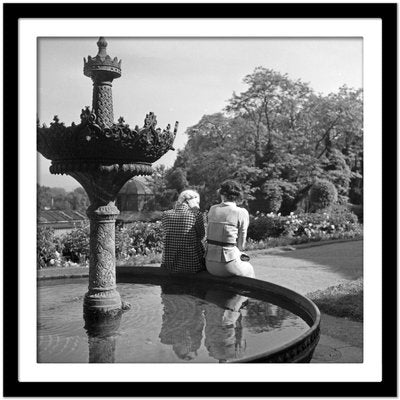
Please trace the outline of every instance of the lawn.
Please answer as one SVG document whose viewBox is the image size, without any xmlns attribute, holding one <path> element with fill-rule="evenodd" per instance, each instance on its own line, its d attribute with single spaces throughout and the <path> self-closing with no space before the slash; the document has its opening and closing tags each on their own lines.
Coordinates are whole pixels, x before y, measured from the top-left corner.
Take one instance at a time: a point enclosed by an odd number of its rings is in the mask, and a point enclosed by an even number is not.
<svg viewBox="0 0 400 400">
<path fill-rule="evenodd" d="M 347 318 L 354 321 L 363 321 L 363 279 L 361 278 L 354 281 L 344 283 L 334 286 L 329 287 L 323 290 L 319 290 L 305 295 L 317 305 L 321 312 L 334 316 Z"/>
</svg>

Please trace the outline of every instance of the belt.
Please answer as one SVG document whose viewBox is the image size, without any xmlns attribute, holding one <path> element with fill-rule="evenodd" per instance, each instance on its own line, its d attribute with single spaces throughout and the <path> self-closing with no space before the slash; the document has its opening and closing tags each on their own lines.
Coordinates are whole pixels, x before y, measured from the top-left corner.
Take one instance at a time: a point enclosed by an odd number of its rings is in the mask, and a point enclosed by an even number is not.
<svg viewBox="0 0 400 400">
<path fill-rule="evenodd" d="M 208 240 L 207 238 L 207 243 L 214 245 L 220 246 L 223 247 L 234 247 L 237 245 L 234 243 L 226 243 L 212 240 Z"/>
</svg>

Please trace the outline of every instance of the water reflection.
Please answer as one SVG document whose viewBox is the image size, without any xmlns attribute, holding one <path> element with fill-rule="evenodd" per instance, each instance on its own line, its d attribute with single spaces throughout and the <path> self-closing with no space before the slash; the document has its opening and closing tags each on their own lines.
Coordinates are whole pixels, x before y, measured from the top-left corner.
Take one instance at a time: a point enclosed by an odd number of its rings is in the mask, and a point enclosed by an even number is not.
<svg viewBox="0 0 400 400">
<path fill-rule="evenodd" d="M 309 328 L 307 323 L 295 314 L 282 307 L 265 300 L 242 296 L 236 292 L 230 291 L 221 285 L 197 285 L 180 282 L 166 283 L 161 285 L 120 284 L 121 294 L 132 303 L 132 310 L 109 319 L 98 319 L 82 320 L 82 300 L 79 296 L 88 282 L 75 281 L 70 284 L 69 280 L 64 286 L 52 284 L 39 287 L 38 322 L 38 363 L 55 363 L 174 362 L 223 362 L 257 354 L 260 350 L 267 351 L 288 342 Z"/>
<path fill-rule="evenodd" d="M 204 333 L 204 343 L 209 355 L 220 362 L 240 357 L 246 348 L 241 321 L 242 316 L 240 310 L 248 298 L 231 292 L 218 289 L 207 289 L 203 287 L 184 288 L 180 285 L 172 284 L 161 284 L 161 299 L 163 307 L 162 325 L 159 337 L 162 344 L 171 345 L 174 352 L 178 358 L 187 361 L 194 360 L 198 355 Z"/>
<path fill-rule="evenodd" d="M 287 310 L 270 303 L 260 301 L 253 299 L 249 299 L 243 313 L 243 325 L 252 333 L 258 334 L 275 330 L 276 331 L 282 328 L 282 325 L 291 319 L 292 314 Z"/>
<path fill-rule="evenodd" d="M 204 319 L 202 307 L 199 307 L 199 303 L 198 298 L 204 297 L 203 288 L 192 288 L 188 291 L 184 289 L 181 285 L 167 283 L 161 285 L 161 301 L 163 308 L 162 322 L 161 329 L 159 336 L 161 343 L 172 346 L 174 352 L 178 358 L 187 361 L 194 360 L 201 345 L 204 326 Z"/>
<path fill-rule="evenodd" d="M 116 341 L 118 330 L 120 326 L 122 311 L 112 317 L 101 317 L 94 319 L 84 314 L 85 323 L 84 327 L 87 333 L 89 348 L 89 363 L 114 363 L 115 359 Z"/>
<path fill-rule="evenodd" d="M 240 310 L 248 299 L 247 297 L 225 291 L 211 289 L 206 292 L 205 299 L 207 303 L 204 308 L 206 324 L 205 331 L 205 345 L 210 356 L 216 359 L 220 362 L 225 362 L 229 359 L 236 359 L 244 354 L 246 347 L 246 342 L 243 338 L 242 316 Z"/>
</svg>

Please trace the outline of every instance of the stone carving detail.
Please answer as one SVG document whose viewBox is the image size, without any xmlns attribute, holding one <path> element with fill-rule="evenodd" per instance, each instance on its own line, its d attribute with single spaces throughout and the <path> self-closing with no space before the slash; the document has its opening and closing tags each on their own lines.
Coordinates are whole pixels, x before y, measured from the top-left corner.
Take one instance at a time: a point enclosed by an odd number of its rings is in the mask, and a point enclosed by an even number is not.
<svg viewBox="0 0 400 400">
<path fill-rule="evenodd" d="M 110 290 L 115 289 L 115 221 L 115 217 L 112 219 L 106 219 L 104 220 L 91 218 L 90 239 L 90 260 L 89 283 L 89 295 L 92 289 L 105 289 Z"/>
<path fill-rule="evenodd" d="M 55 173 L 65 173 L 75 169 L 84 171 L 102 164 L 107 167 L 114 165 L 119 167 L 125 164 L 153 163 L 168 151 L 174 149 L 173 144 L 178 128 L 177 122 L 172 132 L 169 124 L 163 131 L 153 125 L 157 118 L 151 113 L 147 115 L 145 124 L 142 128 L 136 127 L 132 129 L 120 118 L 119 123 L 106 127 L 102 127 L 94 121 L 98 119 L 93 111 L 87 107 L 81 111 L 81 124 L 67 127 L 56 116 L 50 127 L 42 126 L 37 128 L 38 138 L 37 142 L 38 150 L 45 158 L 52 160 L 52 165 L 56 167 L 50 172 Z"/>
<path fill-rule="evenodd" d="M 156 117 L 153 112 L 148 113 L 150 114 L 146 114 L 146 117 L 144 121 L 144 127 L 147 128 L 156 128 L 154 127 L 158 124 L 157 123 Z"/>
<path fill-rule="evenodd" d="M 114 124 L 113 109 L 112 90 L 111 85 L 98 85 L 94 84 L 93 93 L 93 109 L 94 113 L 97 117 L 96 121 L 99 126 L 104 127 L 110 127 Z"/>
</svg>

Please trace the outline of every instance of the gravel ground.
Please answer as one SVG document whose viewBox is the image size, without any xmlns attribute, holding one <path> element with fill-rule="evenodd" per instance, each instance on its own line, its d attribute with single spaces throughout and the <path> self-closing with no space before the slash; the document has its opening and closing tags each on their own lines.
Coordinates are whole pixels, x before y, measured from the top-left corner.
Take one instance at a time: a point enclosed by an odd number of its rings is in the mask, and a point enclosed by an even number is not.
<svg viewBox="0 0 400 400">
<path fill-rule="evenodd" d="M 292 289 L 302 294 L 306 294 L 315 290 L 322 289 L 347 281 L 351 281 L 363 276 L 363 241 L 350 241 L 339 243 L 331 242 L 327 244 L 309 247 L 303 247 L 289 246 L 270 250 L 266 255 L 259 252 L 249 253 L 252 257 L 250 261 L 254 267 L 257 279 L 266 280 Z"/>
</svg>

